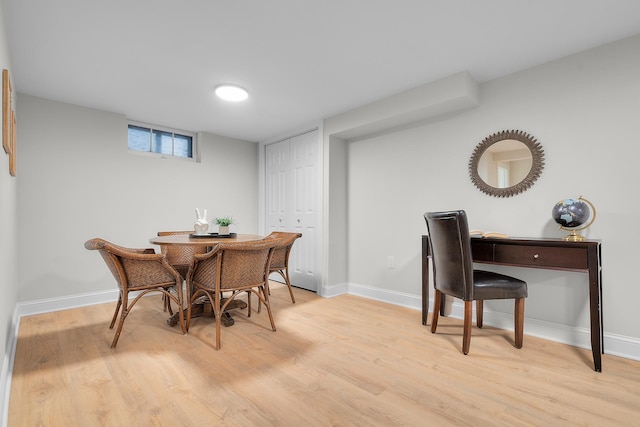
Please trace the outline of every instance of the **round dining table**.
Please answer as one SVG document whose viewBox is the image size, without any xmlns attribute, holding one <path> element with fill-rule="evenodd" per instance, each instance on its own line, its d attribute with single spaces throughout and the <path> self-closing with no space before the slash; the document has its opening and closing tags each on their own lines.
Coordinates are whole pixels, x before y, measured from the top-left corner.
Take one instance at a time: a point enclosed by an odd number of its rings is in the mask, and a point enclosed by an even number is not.
<svg viewBox="0 0 640 427">
<path fill-rule="evenodd" d="M 227 243 L 257 241 L 264 239 L 264 236 L 249 234 L 243 234 L 231 233 L 228 235 L 220 235 L 216 233 L 209 233 L 202 235 L 184 233 L 182 234 L 177 234 L 158 236 L 151 238 L 149 242 L 156 245 L 166 245 L 210 247 L 214 246 L 218 243 L 223 242 Z M 192 305 L 192 318 L 199 317 L 212 317 L 214 313 L 210 301 L 205 299 Z M 226 326 L 231 326 L 234 322 L 228 311 L 234 309 L 243 309 L 247 307 L 247 303 L 241 300 L 234 300 L 228 306 L 222 317 L 222 323 Z M 179 315 L 177 312 L 167 319 L 167 325 L 172 326 L 178 325 Z M 184 309 L 182 313 L 186 316 L 188 310 Z"/>
<path fill-rule="evenodd" d="M 228 235 L 219 235 L 216 233 L 208 233 L 204 235 L 186 234 L 177 234 L 161 236 L 155 236 L 149 240 L 150 243 L 158 245 L 176 245 L 199 246 L 213 246 L 218 243 L 223 242 L 229 243 L 238 242 L 258 241 L 264 239 L 264 236 L 249 234 L 243 234 L 231 233 Z"/>
</svg>

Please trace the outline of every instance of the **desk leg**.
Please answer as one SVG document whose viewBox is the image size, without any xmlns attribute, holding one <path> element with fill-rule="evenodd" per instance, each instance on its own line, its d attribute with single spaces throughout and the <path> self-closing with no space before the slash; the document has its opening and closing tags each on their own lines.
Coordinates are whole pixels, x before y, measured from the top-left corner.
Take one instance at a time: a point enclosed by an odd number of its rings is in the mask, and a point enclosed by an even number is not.
<svg viewBox="0 0 640 427">
<path fill-rule="evenodd" d="M 590 308 L 590 318 L 591 340 L 592 351 L 595 371 L 600 372 L 602 371 L 601 355 L 604 353 L 603 336 L 602 311 L 602 296 L 600 258 L 599 247 L 588 248 L 589 284 Z"/>
<path fill-rule="evenodd" d="M 425 235 L 422 238 L 422 324 L 427 325 L 428 316 L 429 294 L 429 257 L 430 259 L 428 239 Z"/>
</svg>

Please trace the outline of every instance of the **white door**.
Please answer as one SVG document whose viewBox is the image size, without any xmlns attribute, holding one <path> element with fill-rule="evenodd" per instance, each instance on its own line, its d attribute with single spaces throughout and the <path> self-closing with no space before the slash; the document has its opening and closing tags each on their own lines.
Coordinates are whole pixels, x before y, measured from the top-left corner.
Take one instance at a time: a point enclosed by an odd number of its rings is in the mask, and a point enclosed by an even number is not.
<svg viewBox="0 0 640 427">
<path fill-rule="evenodd" d="M 278 143 L 266 146 L 266 153 L 265 157 L 266 167 L 266 191 L 265 195 L 266 205 L 266 223 L 268 232 L 275 231 L 285 231 L 286 223 L 288 212 L 287 202 L 289 167 L 289 139 Z"/>
<path fill-rule="evenodd" d="M 315 130 L 277 143 L 266 146 L 265 164 L 266 178 L 266 231 L 293 231 L 301 233 L 302 237 L 295 242 L 289 261 L 289 271 L 293 285 L 314 291 L 318 289 L 320 282 L 320 235 L 318 227 L 319 221 L 321 179 L 320 168 L 319 131 Z"/>
</svg>

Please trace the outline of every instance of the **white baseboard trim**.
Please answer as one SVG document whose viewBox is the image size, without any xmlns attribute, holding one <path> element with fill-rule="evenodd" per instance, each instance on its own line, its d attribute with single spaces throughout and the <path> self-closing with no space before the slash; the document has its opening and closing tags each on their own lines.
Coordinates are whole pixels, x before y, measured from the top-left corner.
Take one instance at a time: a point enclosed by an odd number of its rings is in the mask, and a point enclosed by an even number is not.
<svg viewBox="0 0 640 427">
<path fill-rule="evenodd" d="M 577 327 L 549 322 L 537 319 L 526 318 L 524 334 L 591 350 L 590 329 Z M 341 289 L 346 288 L 346 292 L 343 292 L 418 310 L 422 309 L 421 296 L 409 294 L 352 283 L 340 285 Z M 604 347 L 605 353 L 633 360 L 640 360 L 640 339 L 604 332 Z M 485 325 L 507 330 L 513 330 L 513 318 L 511 314 L 492 312 L 485 307 L 483 318 Z M 463 319 L 463 303 L 456 299 L 451 306 L 451 312 L 448 316 L 459 319 Z"/>
<path fill-rule="evenodd" d="M 349 283 L 347 287 L 349 294 L 360 296 L 367 298 L 400 306 L 421 310 L 422 305 L 421 300 L 421 296 L 383 289 L 359 284 Z"/>
<path fill-rule="evenodd" d="M 348 293 L 348 283 L 341 283 L 339 284 L 322 286 L 321 290 L 317 293 L 322 297 L 329 298 L 337 296 Z"/>
<path fill-rule="evenodd" d="M 16 309 L 18 317 L 57 311 L 98 304 L 112 302 L 116 302 L 118 298 L 118 289 L 88 293 L 72 295 L 68 296 L 37 300 L 17 304 Z"/>
<path fill-rule="evenodd" d="M 14 312 L 8 334 L 6 352 L 3 359 L 2 367 L 2 371 L 0 374 L 0 406 L 2 409 L 2 426 L 6 427 L 8 423 L 8 417 L 9 401 L 13 368 L 15 351 L 17 344 L 18 329 L 20 320 L 15 309 Z"/>
</svg>

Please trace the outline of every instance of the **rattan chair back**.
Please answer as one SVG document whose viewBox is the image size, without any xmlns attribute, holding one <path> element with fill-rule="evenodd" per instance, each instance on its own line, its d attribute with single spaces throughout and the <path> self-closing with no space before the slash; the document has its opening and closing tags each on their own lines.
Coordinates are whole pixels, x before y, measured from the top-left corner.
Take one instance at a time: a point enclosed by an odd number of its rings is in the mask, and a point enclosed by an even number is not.
<svg viewBox="0 0 640 427">
<path fill-rule="evenodd" d="M 187 276 L 187 288 L 191 298 L 187 316 L 187 331 L 191 321 L 191 307 L 196 300 L 205 295 L 211 301 L 216 321 L 216 349 L 220 349 L 221 320 L 222 314 L 230 303 L 240 294 L 248 293 L 257 295 L 259 302 L 266 306 L 272 329 L 276 330 L 269 300 L 268 284 L 269 266 L 274 249 L 282 242 L 278 239 L 271 238 L 257 241 L 243 242 L 229 242 L 219 243 L 205 254 L 195 255 Z M 248 296 L 247 316 L 251 316 L 251 300 Z M 223 300 L 223 292 L 228 293 Z"/>
<path fill-rule="evenodd" d="M 199 254 L 206 253 L 208 249 L 204 246 L 176 245 L 159 244 L 161 253 L 165 254 L 169 263 L 185 278 L 194 255 Z M 161 231 L 156 234 L 162 236 L 188 234 L 194 233 L 194 231 Z"/>
<path fill-rule="evenodd" d="M 119 246 L 99 238 L 87 240 L 84 245 L 87 250 L 98 250 L 115 279 L 119 290 L 119 297 L 110 327 L 113 328 L 121 308 L 120 319 L 111 347 L 116 347 L 126 317 L 141 297 L 151 292 L 160 292 L 175 302 L 178 307 L 182 307 L 182 276 L 168 263 L 164 254 L 156 254 L 152 248 L 144 249 L 135 249 Z M 183 333 L 187 333 L 181 309 L 179 318 Z M 129 292 L 137 292 L 135 298 L 129 304 Z"/>
<path fill-rule="evenodd" d="M 289 274 L 289 258 L 294 243 L 297 239 L 302 237 L 302 233 L 288 232 L 282 232 L 274 231 L 267 236 L 267 238 L 273 238 L 281 240 L 281 244 L 275 248 L 270 265 L 270 273 L 278 273 L 283 279 L 288 288 L 292 303 L 295 303 L 292 287 Z"/>
</svg>

